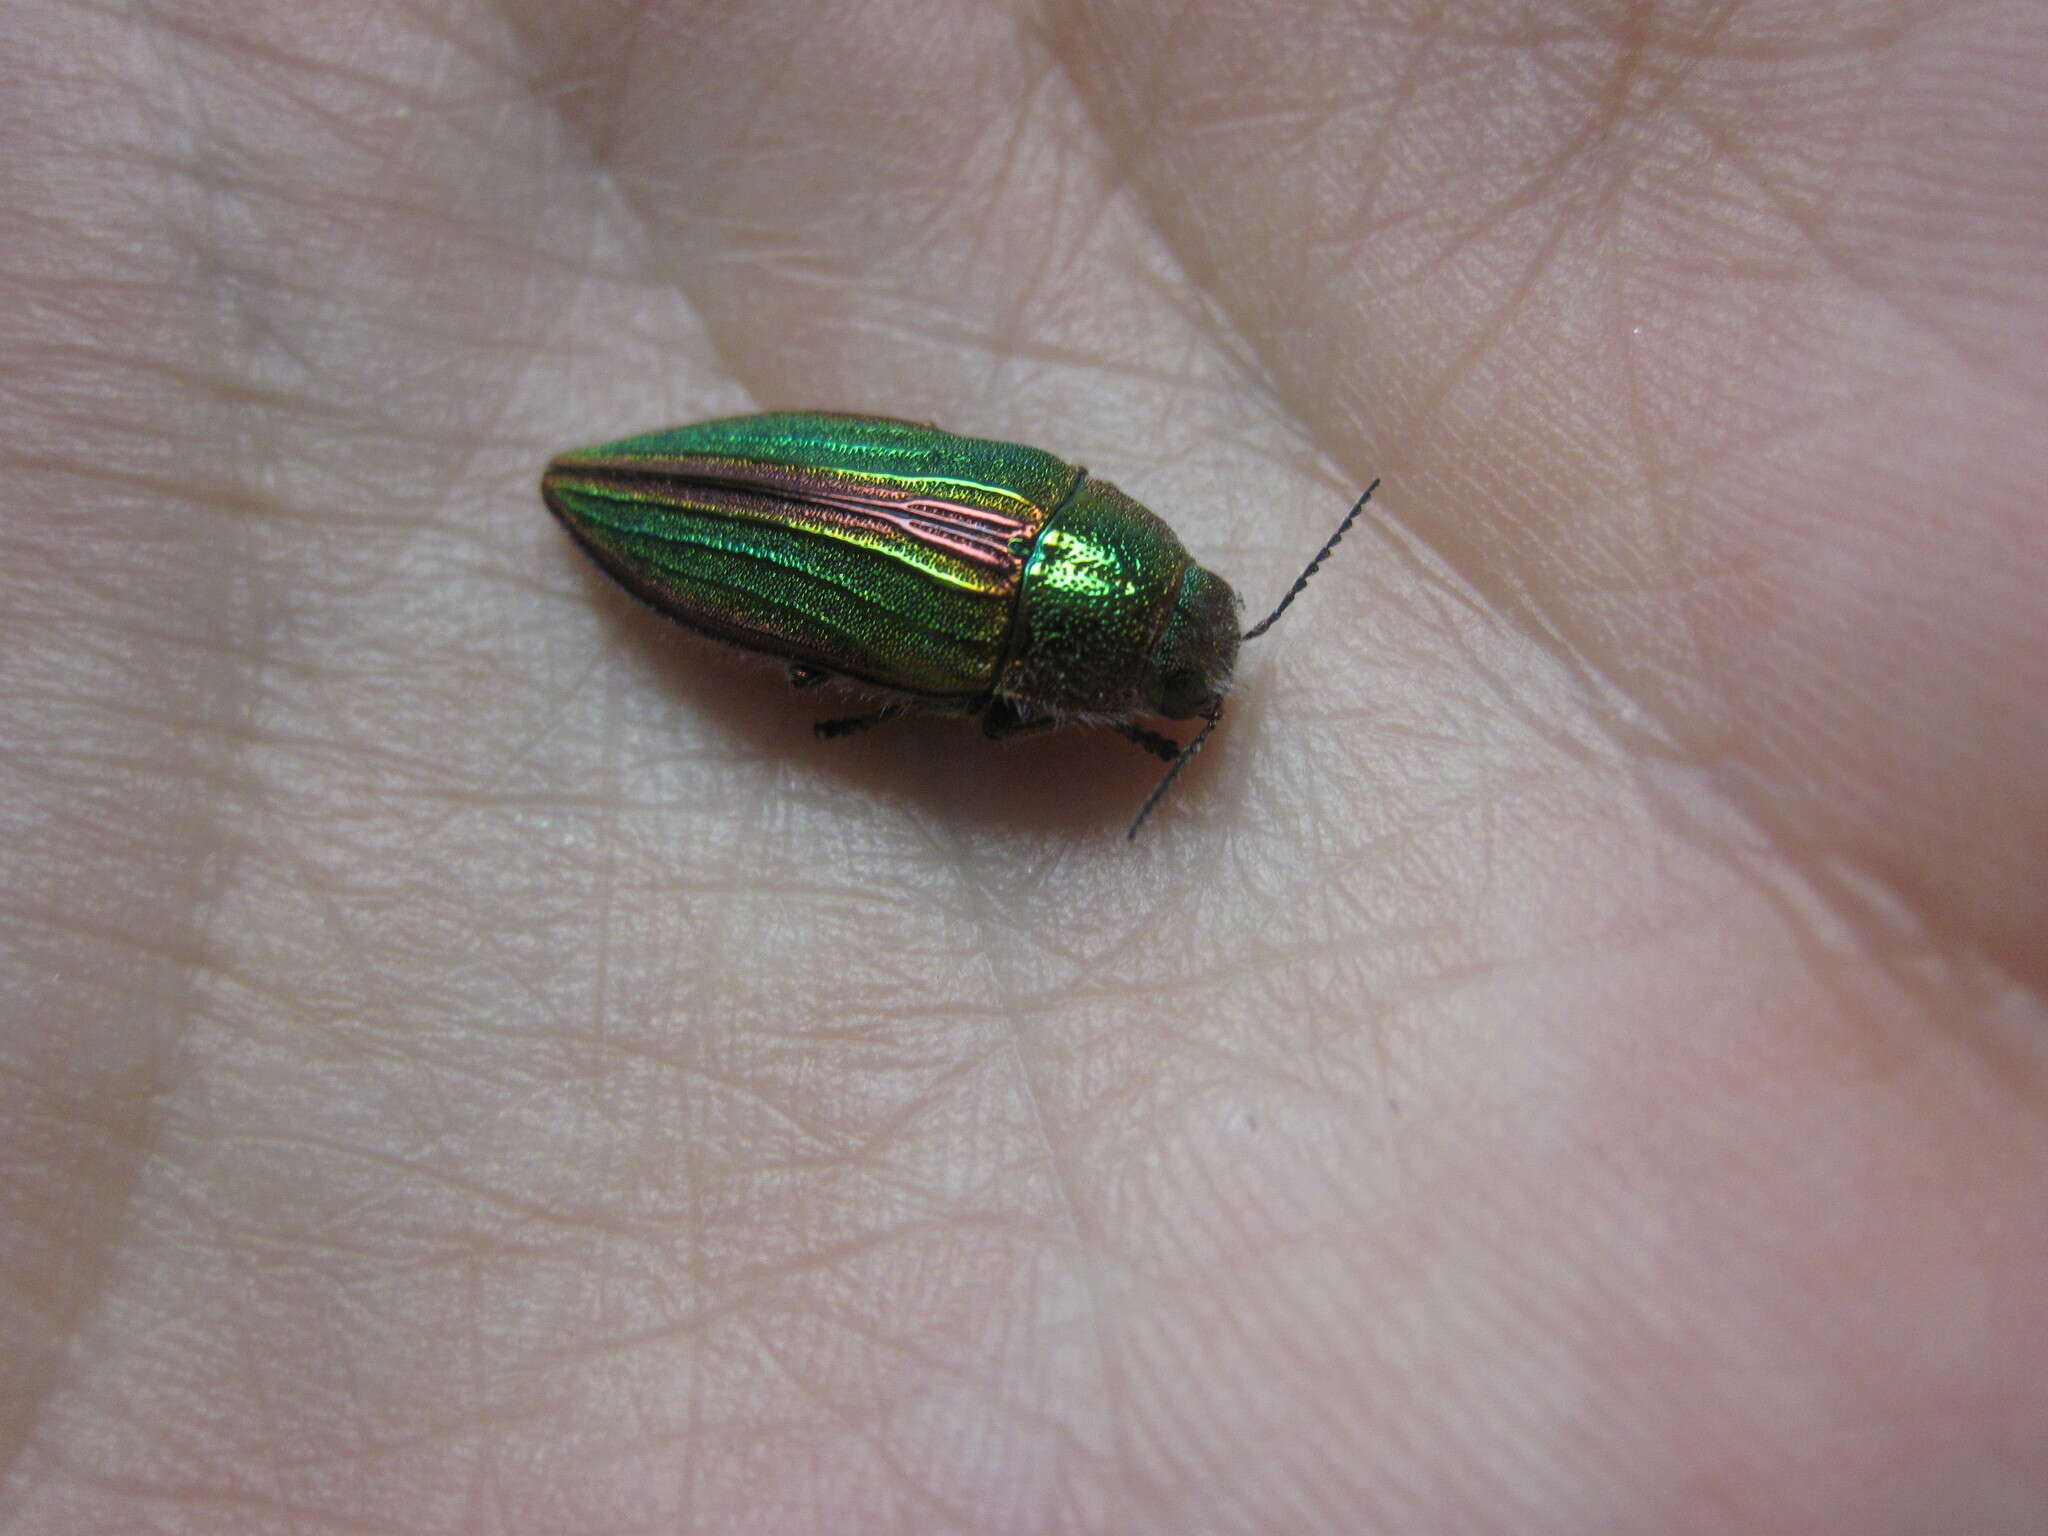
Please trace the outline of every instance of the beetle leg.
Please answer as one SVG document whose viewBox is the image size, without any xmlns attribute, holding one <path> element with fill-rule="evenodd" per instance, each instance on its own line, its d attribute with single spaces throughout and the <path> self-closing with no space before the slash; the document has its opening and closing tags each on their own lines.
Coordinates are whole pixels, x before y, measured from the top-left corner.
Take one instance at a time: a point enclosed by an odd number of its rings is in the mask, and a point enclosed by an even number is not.
<svg viewBox="0 0 2048 1536">
<path fill-rule="evenodd" d="M 826 719 L 815 723 L 814 732 L 821 739 L 835 739 L 869 729 L 895 718 L 904 713 L 907 706 L 901 703 L 890 703 L 869 714 Z"/>
<path fill-rule="evenodd" d="M 990 702 L 983 713 L 982 732 L 988 740 L 998 740 L 1051 728 L 1058 723 L 1055 717 L 1049 714 L 1030 716 L 1022 714 L 1015 705 L 1006 699 L 999 698 Z"/>
<path fill-rule="evenodd" d="M 1182 750 L 1181 744 L 1161 734 L 1127 722 L 1114 724 L 1109 728 L 1161 760 L 1171 762 L 1178 758 Z"/>
<path fill-rule="evenodd" d="M 830 680 L 832 674 L 824 669 L 805 663 L 792 661 L 788 667 L 788 680 L 794 689 L 807 689 L 819 686 Z"/>
</svg>

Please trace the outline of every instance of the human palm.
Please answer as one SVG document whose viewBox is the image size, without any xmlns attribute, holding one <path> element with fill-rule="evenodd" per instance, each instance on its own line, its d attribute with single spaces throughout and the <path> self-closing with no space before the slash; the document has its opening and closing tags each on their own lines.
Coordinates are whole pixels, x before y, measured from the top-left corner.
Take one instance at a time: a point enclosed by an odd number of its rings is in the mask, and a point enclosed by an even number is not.
<svg viewBox="0 0 2048 1536">
<path fill-rule="evenodd" d="M 0 552 L 0 802 L 5 815 L 0 1527 L 9 1531 L 2008 1532 L 2048 1526 L 2048 1271 L 2042 921 L 2048 898 L 2048 534 L 2048 14 L 2034 4 L 1511 6 L 397 4 L 98 7 L 20 0 L 0 49 L 6 532 Z M 878 411 L 1043 445 L 1138 495 L 1261 610 L 1373 474 L 1381 506 L 1242 667 L 1227 723 L 1133 847 L 1119 835 L 1157 765 L 1082 729 L 996 748 L 941 719 L 819 744 L 808 696 L 637 609 L 582 564 L 533 494 L 540 463 L 572 443 L 763 405 Z"/>
</svg>

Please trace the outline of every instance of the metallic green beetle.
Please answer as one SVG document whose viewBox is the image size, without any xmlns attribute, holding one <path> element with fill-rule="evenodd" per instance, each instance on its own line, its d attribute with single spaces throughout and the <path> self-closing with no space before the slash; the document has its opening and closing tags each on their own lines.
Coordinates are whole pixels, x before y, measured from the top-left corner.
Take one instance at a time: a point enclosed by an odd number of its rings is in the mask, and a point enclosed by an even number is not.
<svg viewBox="0 0 2048 1536">
<path fill-rule="evenodd" d="M 842 678 L 886 698 L 872 713 L 818 723 L 820 736 L 845 735 L 915 708 L 978 715 L 991 739 L 1077 720 L 1107 726 L 1174 764 L 1132 825 L 1132 833 L 1220 716 L 1241 640 L 1257 636 L 1278 617 L 1362 509 L 1369 490 L 1269 620 L 1240 636 L 1238 597 L 1224 580 L 1197 564 L 1165 522 L 1115 487 L 1037 448 L 954 435 L 930 425 L 864 415 L 786 411 L 729 418 L 599 444 L 557 456 L 541 481 L 545 503 L 601 568 L 668 618 L 723 642 L 785 659 L 798 687 Z M 1136 723 L 1148 715 L 1208 722 L 1186 748 Z"/>
</svg>

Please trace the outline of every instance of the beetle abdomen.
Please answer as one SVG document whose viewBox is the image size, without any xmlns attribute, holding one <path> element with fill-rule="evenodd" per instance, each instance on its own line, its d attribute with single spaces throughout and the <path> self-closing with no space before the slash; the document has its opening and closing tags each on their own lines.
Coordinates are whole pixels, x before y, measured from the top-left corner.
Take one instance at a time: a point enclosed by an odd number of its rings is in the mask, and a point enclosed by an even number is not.
<svg viewBox="0 0 2048 1536">
<path fill-rule="evenodd" d="M 673 619 L 732 643 L 933 700 L 972 701 L 993 689 L 1011 631 L 1022 570 L 1050 514 L 1074 488 L 1079 472 L 1041 449 L 942 434 L 933 428 L 884 418 L 788 413 L 732 418 L 617 441 L 559 456 L 543 478 L 546 502 L 595 560 L 631 591 Z"/>
</svg>

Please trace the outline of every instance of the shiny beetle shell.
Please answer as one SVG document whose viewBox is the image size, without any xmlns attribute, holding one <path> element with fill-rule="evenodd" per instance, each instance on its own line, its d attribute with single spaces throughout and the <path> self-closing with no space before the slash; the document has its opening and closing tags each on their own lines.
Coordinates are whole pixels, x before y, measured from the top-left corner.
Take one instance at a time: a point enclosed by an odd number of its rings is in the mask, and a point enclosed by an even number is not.
<svg viewBox="0 0 2048 1536">
<path fill-rule="evenodd" d="M 838 676 L 881 692 L 905 707 L 981 713 L 990 736 L 1076 718 L 1115 725 L 1143 716 L 1212 717 L 1229 688 L 1239 642 L 1239 601 L 1228 584 L 1196 563 L 1164 521 L 1115 487 L 1037 448 L 951 434 L 928 424 L 845 414 L 789 412 L 732 417 L 600 444 L 556 457 L 541 482 L 546 504 L 598 566 L 671 620 L 735 646 L 787 659 L 798 682 Z"/>
</svg>

